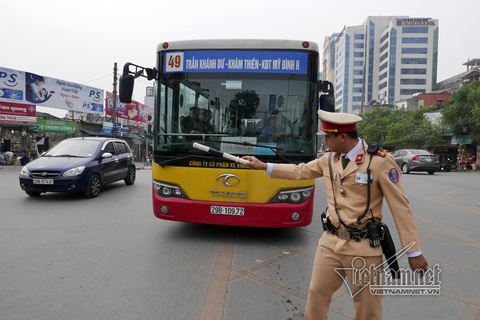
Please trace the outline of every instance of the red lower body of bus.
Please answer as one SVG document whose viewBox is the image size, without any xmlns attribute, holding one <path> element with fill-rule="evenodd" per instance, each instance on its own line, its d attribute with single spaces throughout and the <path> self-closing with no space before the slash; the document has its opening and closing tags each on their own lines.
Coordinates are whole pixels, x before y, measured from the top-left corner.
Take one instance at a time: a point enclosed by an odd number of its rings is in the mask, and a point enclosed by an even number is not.
<svg viewBox="0 0 480 320">
<path fill-rule="evenodd" d="M 153 199 L 153 207 L 154 215 L 160 219 L 203 224 L 239 226 L 279 228 L 298 227 L 309 225 L 312 220 L 314 196 L 314 191 L 307 201 L 300 204 L 280 203 L 239 203 L 212 201 L 199 201 L 170 197 L 165 198 L 158 195 L 152 187 Z M 211 214 L 211 206 L 238 207 L 244 207 L 244 215 L 233 215 Z"/>
</svg>

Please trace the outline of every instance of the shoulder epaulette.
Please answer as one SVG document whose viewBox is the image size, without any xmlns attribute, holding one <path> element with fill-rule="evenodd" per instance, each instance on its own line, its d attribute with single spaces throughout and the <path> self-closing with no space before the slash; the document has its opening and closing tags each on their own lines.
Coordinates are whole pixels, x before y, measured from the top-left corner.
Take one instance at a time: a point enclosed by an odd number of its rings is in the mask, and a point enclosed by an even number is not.
<svg viewBox="0 0 480 320">
<path fill-rule="evenodd" d="M 386 157 L 387 153 L 388 155 L 388 150 L 380 149 L 382 150 L 379 150 L 376 154 L 377 156 Z"/>
</svg>

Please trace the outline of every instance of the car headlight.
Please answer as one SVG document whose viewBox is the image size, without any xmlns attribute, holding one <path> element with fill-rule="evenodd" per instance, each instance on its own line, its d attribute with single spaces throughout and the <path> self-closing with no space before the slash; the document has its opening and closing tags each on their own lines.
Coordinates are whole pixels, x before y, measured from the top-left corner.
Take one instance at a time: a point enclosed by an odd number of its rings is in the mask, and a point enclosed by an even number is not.
<svg viewBox="0 0 480 320">
<path fill-rule="evenodd" d="M 20 175 L 25 176 L 29 176 L 29 170 L 25 167 L 27 166 L 23 166 L 20 172 Z"/>
<path fill-rule="evenodd" d="M 312 194 L 313 192 L 314 187 L 312 186 L 313 187 L 301 188 L 303 189 L 287 190 L 281 191 L 269 202 L 272 203 L 288 203 L 297 204 L 302 203 L 308 200 Z"/>
<path fill-rule="evenodd" d="M 81 166 L 79 167 L 73 168 L 66 171 L 63 174 L 64 177 L 72 176 L 76 176 L 81 174 L 84 171 L 85 167 L 86 166 Z"/>
</svg>

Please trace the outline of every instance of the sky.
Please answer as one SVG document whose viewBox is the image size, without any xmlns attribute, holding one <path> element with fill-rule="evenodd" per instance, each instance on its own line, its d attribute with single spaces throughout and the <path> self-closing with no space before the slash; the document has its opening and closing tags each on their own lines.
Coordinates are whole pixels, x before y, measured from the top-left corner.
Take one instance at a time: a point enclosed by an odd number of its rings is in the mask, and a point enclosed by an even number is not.
<svg viewBox="0 0 480 320">
<path fill-rule="evenodd" d="M 113 92 L 113 63 L 117 62 L 119 74 L 127 62 L 147 67 L 155 67 L 156 48 L 158 44 L 166 41 L 200 39 L 275 39 L 306 40 L 315 42 L 322 48 L 325 37 L 340 32 L 346 26 L 360 25 L 370 16 L 408 16 L 414 18 L 431 18 L 439 20 L 439 34 L 438 81 L 445 80 L 466 70 L 464 64 L 468 59 L 480 58 L 480 20 L 478 16 L 480 0 L 458 0 L 453 2 L 445 0 L 405 0 L 393 2 L 381 0 L 339 0 L 333 1 L 311 0 L 243 0 L 239 1 L 219 0 L 84 0 L 80 1 L 36 0 L 6 1 L 0 0 L 0 67 L 29 72 L 98 88 Z M 154 85 L 145 78 L 136 79 L 133 99 L 144 103 L 145 87 Z"/>
</svg>

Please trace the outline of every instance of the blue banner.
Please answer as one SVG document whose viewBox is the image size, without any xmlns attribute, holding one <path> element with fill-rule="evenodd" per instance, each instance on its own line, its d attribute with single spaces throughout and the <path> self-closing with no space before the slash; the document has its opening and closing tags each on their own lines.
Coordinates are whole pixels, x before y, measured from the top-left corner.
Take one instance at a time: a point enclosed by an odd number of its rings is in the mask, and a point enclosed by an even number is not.
<svg viewBox="0 0 480 320">
<path fill-rule="evenodd" d="M 111 135 L 113 134 L 113 123 L 108 122 L 104 122 L 102 130 L 102 134 Z"/>
<path fill-rule="evenodd" d="M 178 51 L 165 53 L 164 70 L 165 73 L 183 72 L 225 72 L 274 73 L 307 74 L 308 53 L 304 52 L 261 51 Z"/>
</svg>

